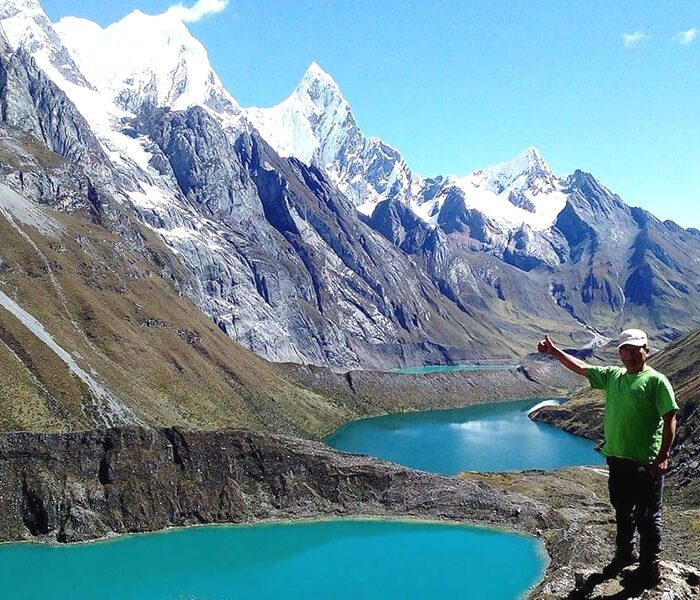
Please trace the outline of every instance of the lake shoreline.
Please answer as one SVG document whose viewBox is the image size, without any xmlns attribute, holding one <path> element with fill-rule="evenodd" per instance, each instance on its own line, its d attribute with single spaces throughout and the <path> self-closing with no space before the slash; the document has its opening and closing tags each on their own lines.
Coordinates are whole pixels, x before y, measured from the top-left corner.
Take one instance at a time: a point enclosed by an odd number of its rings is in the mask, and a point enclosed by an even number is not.
<svg viewBox="0 0 700 600">
<path fill-rule="evenodd" d="M 575 587 L 576 573 L 585 565 L 602 565 L 609 558 L 611 514 L 607 502 L 597 503 L 594 511 L 588 510 L 596 492 L 587 488 L 576 501 L 588 509 L 584 514 L 555 504 L 554 496 L 566 497 L 568 488 L 579 486 L 588 475 L 585 469 L 515 473 L 466 473 L 458 478 L 427 474 L 357 455 L 340 454 L 311 441 L 286 435 L 239 430 L 198 431 L 174 428 L 119 429 L 59 434 L 0 433 L 0 480 L 11 482 L 9 492 L 0 494 L 0 543 L 22 541 L 67 543 L 94 540 L 107 542 L 125 535 L 171 530 L 194 525 L 247 525 L 343 519 L 412 520 L 489 528 L 541 538 L 549 561 L 543 580 L 529 595 L 533 598 L 564 598 Z M 401 398 L 400 409 L 410 411 L 460 406 L 482 404 L 485 390 L 498 395 L 501 402 L 514 399 L 513 389 L 544 390 L 525 398 L 540 399 L 568 395 L 572 381 L 546 361 L 534 360 L 513 371 L 479 373 L 465 372 L 419 375 L 388 374 L 390 392 L 374 393 L 388 376 L 373 374 L 328 377 L 328 371 L 302 368 L 303 377 L 328 394 L 339 391 L 336 401 L 346 412 L 342 424 L 357 418 L 393 413 L 386 401 L 398 386 L 413 386 L 413 392 Z M 232 440 L 245 465 L 234 467 L 222 453 Z M 438 390 L 448 382 L 448 398 L 440 398 Z M 160 506 L 149 504 L 153 497 L 160 498 Z M 214 483 L 202 474 L 213 475 Z"/>
<path fill-rule="evenodd" d="M 577 378 L 546 357 L 528 354 L 517 368 L 490 370 L 470 370 L 408 374 L 385 371 L 352 371 L 345 373 L 335 373 L 325 368 L 287 363 L 278 365 L 282 374 L 295 383 L 324 397 L 338 409 L 336 418 L 307 427 L 303 430 L 291 430 L 285 432 L 319 441 L 347 423 L 363 418 L 406 412 L 459 408 L 479 404 L 509 401 L 516 399 L 544 399 L 556 397 L 568 397 L 580 383 Z"/>
</svg>

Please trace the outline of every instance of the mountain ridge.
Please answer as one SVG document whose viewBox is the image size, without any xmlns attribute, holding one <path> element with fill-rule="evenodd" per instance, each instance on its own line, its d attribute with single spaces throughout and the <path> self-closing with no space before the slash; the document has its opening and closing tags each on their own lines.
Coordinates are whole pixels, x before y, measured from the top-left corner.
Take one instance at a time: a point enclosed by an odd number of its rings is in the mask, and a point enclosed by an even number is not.
<svg viewBox="0 0 700 600">
<path fill-rule="evenodd" d="M 92 84 L 81 86 L 48 64 L 48 75 L 70 100 L 62 100 L 21 47 L 10 60 L 28 75 L 13 80 L 6 96 L 28 115 L 31 130 L 40 138 L 46 135 L 41 123 L 56 133 L 49 146 L 75 160 L 84 146 L 90 201 L 83 206 L 101 219 L 112 218 L 123 235 L 134 238 L 120 206 L 157 234 L 185 269 L 179 286 L 224 332 L 266 358 L 331 366 L 340 369 L 517 356 L 542 329 L 558 331 L 580 346 L 611 336 L 628 321 L 639 322 L 667 342 L 700 320 L 700 307 L 691 300 L 700 271 L 688 260 L 700 247 L 692 233 L 659 223 L 628 207 L 595 179 L 578 171 L 567 178 L 557 178 L 536 149 L 530 148 L 511 161 L 480 170 L 464 178 L 442 177 L 423 179 L 412 173 L 399 153 L 376 138 L 364 138 L 337 84 L 314 62 L 293 94 L 306 95 L 304 119 L 315 142 L 311 161 L 281 155 L 260 136 L 243 111 L 235 116 L 201 105 L 172 110 L 176 97 L 135 86 L 136 93 L 120 106 L 120 92 L 105 96 Z M 49 121 L 60 102 L 76 105 L 73 129 Z M 46 188 L 60 189 L 63 183 L 34 171 L 32 177 Z M 9 183 L 21 191 L 26 188 L 22 169 L 7 173 Z M 59 53 L 50 24 L 42 20 L 46 43 Z M 17 110 L 6 117 L 12 126 L 25 127 Z M 177 35 L 200 47 L 180 22 Z M 32 86 L 44 96 L 32 98 L 24 91 Z M 201 73 L 210 69 L 204 53 L 199 63 Z M 46 53 L 32 46 L 39 59 Z"/>
</svg>

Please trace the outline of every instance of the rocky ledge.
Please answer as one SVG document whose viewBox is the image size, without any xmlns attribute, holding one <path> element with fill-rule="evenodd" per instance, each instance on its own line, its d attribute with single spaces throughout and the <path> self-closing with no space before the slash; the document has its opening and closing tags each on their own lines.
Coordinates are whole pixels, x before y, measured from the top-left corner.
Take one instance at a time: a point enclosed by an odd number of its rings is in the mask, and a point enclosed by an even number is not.
<svg viewBox="0 0 700 600">
<path fill-rule="evenodd" d="M 625 586 L 623 575 L 607 579 L 602 576 L 602 570 L 612 557 L 615 532 L 614 517 L 607 499 L 607 470 L 603 468 L 580 467 L 548 471 L 531 471 L 519 473 L 466 473 L 459 476 L 462 480 L 487 484 L 503 491 L 520 494 L 544 504 L 558 516 L 552 522 L 563 521 L 564 525 L 558 525 L 533 532 L 544 541 L 551 559 L 544 581 L 530 594 L 532 599 L 566 598 L 570 600 L 587 598 L 596 600 L 641 598 L 645 599 L 683 600 L 700 597 L 700 571 L 684 563 L 693 557 L 677 527 L 677 514 L 673 511 L 666 511 L 667 526 L 661 583 L 653 590 L 637 590 Z"/>
<path fill-rule="evenodd" d="M 7 433 L 0 436 L 0 542 L 20 540 L 71 542 L 94 539 L 121 533 L 150 531 L 194 524 L 353 516 L 370 516 L 448 520 L 501 527 L 531 533 L 544 540 L 552 560 L 543 583 L 532 593 L 535 598 L 562 598 L 575 592 L 577 574 L 585 564 L 594 568 L 605 559 L 604 546 L 611 519 L 606 504 L 580 489 L 580 474 L 558 475 L 535 473 L 516 475 L 469 475 L 462 478 L 451 478 L 412 470 L 370 458 L 336 452 L 318 443 L 286 436 L 236 430 L 206 432 L 175 429 L 125 428 L 64 434 Z M 673 586 L 673 598 L 692 598 L 700 595 L 700 573 L 689 567 L 668 563 L 664 583 Z M 571 498 L 571 494 L 582 493 L 582 498 Z"/>
</svg>

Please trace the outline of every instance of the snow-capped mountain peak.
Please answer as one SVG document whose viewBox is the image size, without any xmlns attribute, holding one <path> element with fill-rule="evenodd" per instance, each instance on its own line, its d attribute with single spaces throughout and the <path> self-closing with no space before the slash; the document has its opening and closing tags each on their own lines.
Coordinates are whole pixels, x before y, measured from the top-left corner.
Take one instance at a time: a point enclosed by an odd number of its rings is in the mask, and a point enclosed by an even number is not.
<svg viewBox="0 0 700 600">
<path fill-rule="evenodd" d="M 402 197 L 408 200 L 414 198 L 422 180 L 411 172 L 398 152 L 376 137 L 366 137 L 359 129 L 348 103 L 334 79 L 315 62 L 311 62 L 298 85 L 287 99 L 269 109 L 250 108 L 247 115 L 266 141 L 282 156 L 292 156 L 307 164 L 314 164 L 324 170 L 360 211 L 369 215 L 380 201 L 388 197 Z"/>
<path fill-rule="evenodd" d="M 271 108 L 264 109 L 252 107 L 248 112 L 248 117 L 268 143 L 272 145 L 281 156 L 292 156 L 307 164 L 315 163 L 323 167 L 334 162 L 343 143 L 356 127 L 350 108 L 339 87 L 330 75 L 323 70 L 317 63 L 312 62 L 306 71 L 300 83 L 288 98 Z"/>
<path fill-rule="evenodd" d="M 192 36 L 182 21 L 170 13 L 151 15 L 135 10 L 121 20 L 103 29 L 97 24 L 82 18 L 65 17 L 54 26 L 63 43 L 75 58 L 85 76 L 102 93 L 106 95 L 124 110 L 135 112 L 146 102 L 179 111 L 196 105 L 205 106 L 218 113 L 232 115 L 239 112 L 239 105 L 224 88 L 211 66 L 204 46 Z"/>
<path fill-rule="evenodd" d="M 12 50 L 22 49 L 33 56 L 40 68 L 46 72 L 57 71 L 66 81 L 85 87 L 91 87 L 82 75 L 74 60 L 66 51 L 61 41 L 39 3 L 35 0 L 0 0 L 0 26 L 4 33 L 4 37 Z"/>
<path fill-rule="evenodd" d="M 316 62 L 312 61 L 307 68 L 302 78 L 299 88 L 301 88 L 307 85 L 316 83 L 323 84 L 336 90 L 340 94 L 340 88 L 331 75 L 327 72 Z"/>
<path fill-rule="evenodd" d="M 487 217 L 504 232 L 515 230 L 525 226 L 535 230 L 545 230 L 551 228 L 558 214 L 565 207 L 566 199 L 562 184 L 536 148 L 530 147 L 512 160 L 481 169 L 464 178 L 448 178 L 434 202 L 440 204 L 443 198 L 456 194 L 462 198 L 465 208 L 477 210 Z"/>
<path fill-rule="evenodd" d="M 535 147 L 529 147 L 514 159 L 475 171 L 470 177 L 477 187 L 485 187 L 499 194 L 511 186 L 521 190 L 526 187 L 535 194 L 554 190 L 556 183 L 556 178 L 549 166 Z"/>
<path fill-rule="evenodd" d="M 323 69 L 316 61 L 312 61 L 307 68 L 303 77 L 301 81 L 308 80 L 324 80 L 333 85 L 337 85 L 332 76 Z"/>
<path fill-rule="evenodd" d="M 334 105 L 343 106 L 349 111 L 349 106 L 335 80 L 315 62 L 312 62 L 307 69 L 299 85 L 294 92 L 300 99 L 305 100 L 308 98 L 315 106 L 322 110 L 326 110 Z"/>
</svg>

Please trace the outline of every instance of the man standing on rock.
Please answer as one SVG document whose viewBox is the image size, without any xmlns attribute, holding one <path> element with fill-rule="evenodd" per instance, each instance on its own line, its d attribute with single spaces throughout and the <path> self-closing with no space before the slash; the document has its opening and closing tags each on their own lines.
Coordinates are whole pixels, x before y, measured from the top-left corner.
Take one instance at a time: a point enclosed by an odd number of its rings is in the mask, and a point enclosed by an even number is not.
<svg viewBox="0 0 700 600">
<path fill-rule="evenodd" d="M 609 469 L 609 487 L 610 501 L 615 511 L 617 528 L 615 556 L 603 571 L 604 576 L 615 577 L 627 566 L 639 561 L 639 566 L 628 579 L 630 585 L 646 588 L 654 587 L 660 579 L 661 511 L 664 474 L 669 468 L 669 454 L 675 435 L 677 405 L 672 388 L 667 378 L 647 365 L 649 351 L 646 333 L 638 329 L 628 329 L 621 333 L 618 350 L 624 368 L 612 366 L 596 367 L 566 353 L 552 343 L 548 335 L 538 345 L 538 351 L 550 355 L 571 371 L 588 378 L 592 388 L 606 390 L 603 453 L 606 457 Z M 635 529 L 639 532 L 639 554 L 635 553 L 634 543 Z"/>
</svg>

